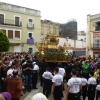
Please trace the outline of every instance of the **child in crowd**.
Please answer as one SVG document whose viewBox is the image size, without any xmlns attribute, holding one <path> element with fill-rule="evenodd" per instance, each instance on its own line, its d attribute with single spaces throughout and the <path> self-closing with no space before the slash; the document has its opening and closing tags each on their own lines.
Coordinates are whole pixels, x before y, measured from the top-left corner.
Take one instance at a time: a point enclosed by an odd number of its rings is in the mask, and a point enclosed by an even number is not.
<svg viewBox="0 0 100 100">
<path fill-rule="evenodd" d="M 95 78 L 94 77 L 94 73 L 95 72 L 91 71 L 89 73 L 90 78 L 89 78 L 87 83 L 88 85 L 88 100 L 94 100 L 95 96 L 95 91 L 96 85 L 97 83 Z"/>
<path fill-rule="evenodd" d="M 87 79 L 85 77 L 84 73 L 82 73 L 82 79 L 81 77 L 82 87 L 82 92 L 83 100 L 85 100 L 87 92 Z"/>
<path fill-rule="evenodd" d="M 99 100 L 100 98 L 100 81 L 99 79 L 99 83 L 96 87 L 96 100 Z"/>
</svg>

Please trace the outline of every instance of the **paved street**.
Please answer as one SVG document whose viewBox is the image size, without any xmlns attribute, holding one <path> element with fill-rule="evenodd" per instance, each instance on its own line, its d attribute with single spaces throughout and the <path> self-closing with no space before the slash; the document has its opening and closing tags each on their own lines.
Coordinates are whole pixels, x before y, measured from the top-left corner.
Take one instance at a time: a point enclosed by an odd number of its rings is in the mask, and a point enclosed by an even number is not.
<svg viewBox="0 0 100 100">
<path fill-rule="evenodd" d="M 38 83 L 37 87 L 39 88 L 36 90 L 32 90 L 30 93 L 28 92 L 21 97 L 21 100 L 31 100 L 32 96 L 36 94 L 37 93 L 41 92 L 42 93 L 43 92 L 43 88 L 41 87 L 39 83 Z M 63 93 L 64 97 L 63 96 L 62 100 L 65 100 L 66 90 L 66 83 L 64 84 L 65 88 L 65 89 Z M 54 100 L 53 97 L 53 95 L 51 94 L 48 99 L 49 100 Z M 86 98 L 86 100 L 87 100 L 87 99 Z"/>
</svg>

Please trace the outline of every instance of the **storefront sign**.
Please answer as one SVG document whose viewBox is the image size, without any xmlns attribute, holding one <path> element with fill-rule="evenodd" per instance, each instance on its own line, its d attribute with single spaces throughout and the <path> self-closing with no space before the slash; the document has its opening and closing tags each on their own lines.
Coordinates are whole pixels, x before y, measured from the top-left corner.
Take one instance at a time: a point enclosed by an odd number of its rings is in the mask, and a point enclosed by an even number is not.
<svg viewBox="0 0 100 100">
<path fill-rule="evenodd" d="M 100 32 L 94 32 L 93 37 L 100 37 Z"/>
</svg>

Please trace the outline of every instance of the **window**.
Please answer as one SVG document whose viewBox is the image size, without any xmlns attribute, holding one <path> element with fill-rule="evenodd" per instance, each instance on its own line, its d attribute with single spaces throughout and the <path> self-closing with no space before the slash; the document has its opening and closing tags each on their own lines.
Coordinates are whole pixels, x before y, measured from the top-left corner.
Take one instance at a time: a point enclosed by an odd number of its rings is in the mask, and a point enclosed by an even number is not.
<svg viewBox="0 0 100 100">
<path fill-rule="evenodd" d="M 100 48 L 100 38 L 94 38 L 94 48 Z"/>
<path fill-rule="evenodd" d="M 29 53 L 33 53 L 33 48 L 31 47 L 29 47 L 28 50 Z"/>
<path fill-rule="evenodd" d="M 0 14 L 0 24 L 4 24 L 4 14 Z"/>
<path fill-rule="evenodd" d="M 15 25 L 18 26 L 20 25 L 19 20 L 21 18 L 16 16 L 15 19 Z"/>
<path fill-rule="evenodd" d="M 33 22 L 33 20 L 31 19 L 29 19 L 29 22 Z"/>
<path fill-rule="evenodd" d="M 13 30 L 8 30 L 8 37 L 9 39 L 13 39 Z"/>
<path fill-rule="evenodd" d="M 95 31 L 99 31 L 100 29 L 100 21 L 98 22 L 96 22 L 95 25 Z"/>
<path fill-rule="evenodd" d="M 28 36 L 31 40 L 33 37 L 32 33 L 28 33 Z"/>
<path fill-rule="evenodd" d="M 19 38 L 20 40 L 20 31 L 15 31 L 15 38 Z"/>
<path fill-rule="evenodd" d="M 6 34 L 6 30 L 2 30 L 4 29 L 0 30 L 4 32 L 4 34 Z"/>
<path fill-rule="evenodd" d="M 80 40 L 83 41 L 83 39 Z"/>
</svg>

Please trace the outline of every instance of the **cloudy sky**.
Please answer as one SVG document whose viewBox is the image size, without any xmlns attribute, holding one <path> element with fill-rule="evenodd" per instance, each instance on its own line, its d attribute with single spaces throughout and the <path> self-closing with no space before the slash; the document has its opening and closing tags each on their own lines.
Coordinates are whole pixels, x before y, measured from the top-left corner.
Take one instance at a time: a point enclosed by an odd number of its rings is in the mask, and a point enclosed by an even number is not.
<svg viewBox="0 0 100 100">
<path fill-rule="evenodd" d="M 78 24 L 78 30 L 86 30 L 86 23 L 87 15 L 89 14 L 93 14 L 91 15 L 95 14 L 100 13 L 100 0 L 0 0 L 3 2 L 9 3 L 17 5 L 24 6 L 30 8 L 36 9 L 41 11 L 41 17 L 42 15 L 41 19 L 46 19 L 54 21 L 54 22 L 65 23 L 70 19 L 74 19 L 73 18 L 77 20 Z"/>
</svg>

